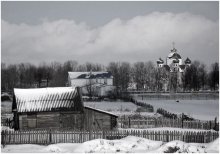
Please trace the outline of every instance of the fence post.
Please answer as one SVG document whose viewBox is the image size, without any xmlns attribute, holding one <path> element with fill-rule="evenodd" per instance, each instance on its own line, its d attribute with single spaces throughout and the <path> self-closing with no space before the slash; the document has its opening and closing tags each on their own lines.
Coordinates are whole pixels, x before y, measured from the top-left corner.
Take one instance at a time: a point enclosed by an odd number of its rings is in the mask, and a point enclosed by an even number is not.
<svg viewBox="0 0 220 154">
<path fill-rule="evenodd" d="M 120 118 L 121 122 L 121 128 L 123 128 L 122 125 L 122 121 L 123 123 L 122 117 Z"/>
<path fill-rule="evenodd" d="M 4 149 L 6 142 L 5 140 L 6 132 L 3 130 L 1 133 L 1 143 L 3 146 Z"/>
<path fill-rule="evenodd" d="M 182 125 L 182 129 L 183 127 L 183 123 L 184 119 L 183 116 L 184 114 L 182 112 L 182 120 L 181 118 Z"/>
<path fill-rule="evenodd" d="M 169 142 L 169 131 L 166 131 L 166 142 Z"/>
<path fill-rule="evenodd" d="M 131 128 L 131 123 L 130 116 L 128 119 L 129 119 L 128 123 L 129 121 L 129 128 Z"/>
<path fill-rule="evenodd" d="M 52 142 L 52 138 L 51 129 L 49 129 L 49 144 L 53 143 Z"/>
<path fill-rule="evenodd" d="M 92 133 L 91 128 L 89 131 L 89 140 L 91 140 L 91 139 L 92 135 L 91 137 Z"/>
<path fill-rule="evenodd" d="M 207 143 L 208 141 L 208 135 L 207 131 L 204 135 L 204 143 Z"/>
<path fill-rule="evenodd" d="M 211 140 L 211 131 L 205 133 L 205 137 L 204 141 L 205 143 L 209 143 Z"/>
<path fill-rule="evenodd" d="M 105 134 L 105 130 L 102 131 L 102 135 L 103 137 L 101 138 L 106 139 Z"/>
</svg>

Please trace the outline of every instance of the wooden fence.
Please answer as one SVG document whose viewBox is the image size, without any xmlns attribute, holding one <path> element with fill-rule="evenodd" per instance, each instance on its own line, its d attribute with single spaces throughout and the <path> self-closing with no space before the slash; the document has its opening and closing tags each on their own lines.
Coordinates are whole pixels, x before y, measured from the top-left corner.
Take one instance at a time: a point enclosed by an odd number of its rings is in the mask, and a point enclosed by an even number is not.
<svg viewBox="0 0 220 154">
<path fill-rule="evenodd" d="M 122 128 L 148 128 L 167 127 L 183 128 L 196 129 L 203 129 L 208 130 L 213 129 L 218 130 L 219 124 L 214 121 L 189 121 L 183 120 L 180 118 L 175 119 L 163 118 L 146 117 L 145 119 L 137 119 L 125 118 L 125 116 L 123 116 L 118 119 L 118 126 Z"/>
<path fill-rule="evenodd" d="M 97 132 L 91 131 L 89 132 L 85 131 L 61 130 L 63 131 L 53 130 L 36 130 L 34 131 L 31 130 L 27 131 L 2 131 L 1 136 L 1 143 L 2 145 L 11 144 L 41 144 L 45 145 L 59 143 L 80 143 L 88 141 L 94 139 L 108 139 L 110 140 L 115 139 L 119 139 L 123 138 L 127 136 L 134 136 L 141 137 L 152 140 L 168 142 L 174 140 L 180 140 L 186 142 L 203 143 L 207 143 L 212 141 L 219 137 L 219 136 L 218 132 L 213 132 L 209 131 L 205 132 L 193 132 L 189 131 L 185 132 L 175 131 L 157 131 L 135 130 L 128 130 L 106 131 L 95 131 Z"/>
</svg>

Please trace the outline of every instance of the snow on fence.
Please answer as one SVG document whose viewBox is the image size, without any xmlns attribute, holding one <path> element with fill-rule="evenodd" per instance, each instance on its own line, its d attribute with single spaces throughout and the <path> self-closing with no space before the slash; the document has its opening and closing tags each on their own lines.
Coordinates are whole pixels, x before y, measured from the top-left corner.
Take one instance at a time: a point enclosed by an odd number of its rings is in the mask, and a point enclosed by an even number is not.
<svg viewBox="0 0 220 154">
<path fill-rule="evenodd" d="M 219 123 L 217 123 L 214 121 L 191 121 L 183 120 L 180 118 L 175 119 L 163 118 L 156 118 L 150 117 L 143 119 L 137 119 L 123 118 L 123 115 L 122 117 L 118 119 L 119 124 L 118 125 L 119 127 L 124 128 L 148 128 L 167 127 L 183 128 L 196 129 L 204 129 L 206 130 L 215 129 L 219 127 Z"/>
<path fill-rule="evenodd" d="M 111 140 L 115 139 L 119 139 L 123 138 L 127 136 L 135 136 L 153 140 L 168 142 L 174 140 L 179 140 L 192 143 L 192 142 L 197 143 L 207 143 L 212 141 L 219 137 L 219 136 L 218 132 L 213 132 L 209 131 L 205 132 L 194 132 L 188 131 L 184 132 L 178 131 L 162 131 L 134 130 L 128 130 L 106 131 L 82 131 L 64 130 L 60 131 L 56 130 L 30 130 L 28 131 L 2 131 L 1 136 L 1 143 L 2 145 L 11 144 L 41 144 L 45 145 L 59 143 L 80 143 L 95 139 L 107 139 Z"/>
</svg>

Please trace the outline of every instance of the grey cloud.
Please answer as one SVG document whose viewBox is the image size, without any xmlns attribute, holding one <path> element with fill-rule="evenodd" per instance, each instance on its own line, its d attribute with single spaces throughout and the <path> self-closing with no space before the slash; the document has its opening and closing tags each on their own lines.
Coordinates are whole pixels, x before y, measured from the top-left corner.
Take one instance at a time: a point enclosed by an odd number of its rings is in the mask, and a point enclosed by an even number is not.
<svg viewBox="0 0 220 154">
<path fill-rule="evenodd" d="M 81 63 L 88 61 L 106 64 L 111 61 L 128 61 L 132 62 L 139 61 L 154 61 L 159 57 L 165 58 L 169 52 L 172 41 L 176 41 L 176 47 L 180 50 L 180 54 L 185 58 L 190 56 L 192 60 L 200 60 L 208 64 L 218 61 L 218 22 L 213 21 L 201 16 L 195 15 L 188 13 L 180 13 L 176 14 L 167 12 L 166 13 L 155 12 L 142 16 L 137 16 L 128 20 L 123 20 L 119 18 L 113 20 L 103 26 L 96 28 L 92 28 L 85 23 L 77 23 L 72 20 L 68 20 L 44 21 L 40 24 L 36 25 L 18 24 L 12 24 L 2 19 L 2 61 L 9 63 L 29 62 L 38 63 L 42 61 L 49 62 L 54 60 L 62 62 L 70 59 L 79 61 Z"/>
</svg>

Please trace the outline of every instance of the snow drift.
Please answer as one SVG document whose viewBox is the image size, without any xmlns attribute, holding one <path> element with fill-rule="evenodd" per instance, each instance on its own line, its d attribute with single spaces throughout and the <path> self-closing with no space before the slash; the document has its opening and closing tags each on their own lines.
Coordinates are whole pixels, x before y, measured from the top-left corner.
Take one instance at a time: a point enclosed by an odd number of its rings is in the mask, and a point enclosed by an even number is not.
<svg viewBox="0 0 220 154">
<path fill-rule="evenodd" d="M 47 146 L 28 144 L 24 145 L 6 145 L 2 150 L 3 153 L 13 153 L 11 152 L 22 153 L 28 152 L 37 153 L 168 153 L 166 152 L 173 153 L 173 152 L 180 153 L 219 153 L 219 138 L 214 141 L 210 143 L 187 143 L 180 141 L 172 141 L 167 143 L 160 141 L 154 141 L 143 138 L 131 136 L 129 136 L 119 140 L 113 140 L 97 139 L 89 141 L 82 143 L 66 143 L 52 144 Z"/>
</svg>

